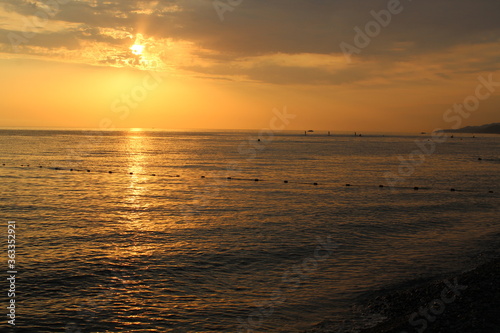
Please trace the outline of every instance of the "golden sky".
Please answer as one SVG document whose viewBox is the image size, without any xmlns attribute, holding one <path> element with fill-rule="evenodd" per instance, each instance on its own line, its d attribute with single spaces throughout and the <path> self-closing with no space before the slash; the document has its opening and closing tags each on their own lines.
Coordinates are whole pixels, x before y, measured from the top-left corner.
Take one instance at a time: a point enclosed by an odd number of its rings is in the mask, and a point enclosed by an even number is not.
<svg viewBox="0 0 500 333">
<path fill-rule="evenodd" d="M 430 131 L 438 127 L 442 128 L 500 122 L 500 61 L 500 2 L 496 0 L 391 0 L 387 1 L 371 0 L 188 0 L 128 1 L 104 0 L 0 0 L 0 127 L 93 127 L 186 129 L 195 128 L 220 129 L 258 129 L 268 126 L 274 108 L 285 108 L 296 116 L 286 129 L 310 129 L 340 131 Z M 480 83 L 483 97 L 472 112 L 446 111 L 456 104 L 473 101 Z"/>
</svg>

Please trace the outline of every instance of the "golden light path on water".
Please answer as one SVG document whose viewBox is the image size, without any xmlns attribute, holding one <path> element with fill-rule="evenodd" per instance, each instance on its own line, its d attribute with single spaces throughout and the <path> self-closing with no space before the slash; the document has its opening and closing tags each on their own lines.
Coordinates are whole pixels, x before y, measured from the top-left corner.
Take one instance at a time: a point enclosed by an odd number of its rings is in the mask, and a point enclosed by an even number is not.
<svg viewBox="0 0 500 333">
<path fill-rule="evenodd" d="M 144 166 L 149 163 L 147 157 L 144 153 L 146 149 L 145 142 L 146 138 L 140 135 L 140 129 L 132 129 L 129 133 L 125 147 L 127 158 L 127 167 L 129 174 L 129 182 L 125 191 L 124 204 L 127 208 L 127 212 L 123 219 L 123 223 L 126 223 L 125 229 L 140 232 L 151 229 L 151 224 L 155 222 L 149 220 L 144 214 L 152 203 L 143 200 L 148 194 L 148 189 L 146 184 L 148 180 L 148 176 L 143 173 L 145 173 Z M 128 250 L 131 250 L 130 255 L 135 256 L 141 253 L 147 253 L 151 250 L 146 246 L 138 246 L 135 244 Z"/>
</svg>

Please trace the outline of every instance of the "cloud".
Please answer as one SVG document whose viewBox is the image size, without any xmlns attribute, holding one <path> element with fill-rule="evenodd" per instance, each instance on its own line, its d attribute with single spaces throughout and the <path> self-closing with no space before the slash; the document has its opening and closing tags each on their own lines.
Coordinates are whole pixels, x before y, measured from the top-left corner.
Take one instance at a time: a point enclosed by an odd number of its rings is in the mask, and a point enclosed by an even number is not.
<svg viewBox="0 0 500 333">
<path fill-rule="evenodd" d="M 149 41 L 149 53 L 164 64 L 164 68 L 176 68 L 192 72 L 197 76 L 221 77 L 279 84 L 317 84 L 334 85 L 365 82 L 380 74 L 382 78 L 391 76 L 391 64 L 414 61 L 435 56 L 437 76 L 443 79 L 461 70 L 485 70 L 497 68 L 499 51 L 494 51 L 500 42 L 500 2 L 492 0 L 401 1 L 402 12 L 392 16 L 390 24 L 371 40 L 369 45 L 353 56 L 354 63 L 349 67 L 339 61 L 343 56 L 339 46 L 342 42 L 354 44 L 355 26 L 363 29 L 368 22 L 373 21 L 372 11 L 379 12 L 387 8 L 388 0 L 310 0 L 246 0 L 225 13 L 221 23 L 211 0 L 106 1 L 98 0 L 63 1 L 57 6 L 46 6 L 50 2 L 38 1 L 4 0 L 0 16 L 10 18 L 1 25 L 0 43 L 2 52 L 10 52 L 8 36 L 10 32 L 22 36 L 27 22 L 39 22 L 31 32 L 36 32 L 36 37 L 26 38 L 21 53 L 57 57 L 58 50 L 79 50 L 81 54 L 97 53 L 93 56 L 75 56 L 73 60 L 96 64 L 133 65 L 135 61 L 128 49 L 139 32 Z M 459 58 L 468 54 L 467 47 L 485 50 L 485 54 L 476 54 L 473 60 L 463 58 L 467 65 L 465 69 Z M 44 12 L 52 14 L 46 24 L 35 17 Z M 443 55 L 458 50 L 461 54 L 452 56 L 455 60 L 449 63 Z M 327 58 L 334 66 L 324 62 Z"/>
</svg>

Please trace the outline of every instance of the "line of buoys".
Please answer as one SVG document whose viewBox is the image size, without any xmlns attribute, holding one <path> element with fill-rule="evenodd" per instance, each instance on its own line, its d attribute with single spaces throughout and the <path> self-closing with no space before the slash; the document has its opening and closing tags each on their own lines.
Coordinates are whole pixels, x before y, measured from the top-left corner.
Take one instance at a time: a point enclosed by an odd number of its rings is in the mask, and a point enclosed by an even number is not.
<svg viewBox="0 0 500 333">
<path fill-rule="evenodd" d="M 402 189 L 412 189 L 416 191 L 423 189 L 433 189 L 429 187 L 417 187 L 419 186 L 409 187 L 399 186 L 395 187 L 387 186 L 379 183 L 378 187 L 381 188 Z M 91 171 L 90 169 L 60 168 L 62 167 L 45 167 L 45 169 L 63 171 L 69 171 L 71 172 L 76 171 L 80 171 L 90 173 Z M 241 181 L 246 181 L 261 182 L 265 180 L 258 178 L 247 178 L 225 177 L 224 179 L 230 180 Z M 321 185 L 317 182 L 298 182 L 286 180 L 283 180 L 282 183 L 287 184 L 291 183 L 298 184 L 318 186 Z M 368 184 L 355 184 L 347 183 L 343 186 L 348 187 L 371 187 L 376 185 Z M 482 191 L 468 190 L 460 190 L 452 187 L 447 190 L 453 192 L 480 192 Z M 155 177 L 160 176 L 155 173 L 151 173 L 147 174 L 137 174 L 139 175 Z M 110 170 L 108 171 L 94 171 L 100 173 L 114 174 L 117 172 Z M 180 178 L 180 175 L 163 175 L 163 177 Z M 323 183 L 323 185 L 338 185 L 340 184 L 327 183 Z M 492 194 L 495 193 L 493 190 L 488 190 L 487 194 L 488 193 Z M 22 164 L 21 167 L 29 167 L 29 164 Z M 200 179 L 207 179 L 206 175 L 202 175 Z M 40 165 L 39 164 L 38 168 L 43 170 L 44 166 Z M 265 182 L 276 182 L 276 180 L 268 180 Z M 126 172 L 130 175 L 134 175 L 134 172 Z M 6 166 L 6 164 L 2 162 L 1 166 Z"/>
<path fill-rule="evenodd" d="M 72 171 L 81 172 L 85 172 L 89 173 L 92 171 L 89 169 L 80 169 L 72 168 L 52 167 L 44 167 L 43 165 L 39 165 L 38 168 L 41 169 L 45 169 L 61 171 L 67 171 L 74 172 Z M 108 171 L 96 171 L 94 172 L 102 173 L 113 174 L 117 172 L 110 170 Z M 177 178 L 181 176 L 179 175 L 163 175 L 166 177 L 175 177 Z M 157 174 L 152 173 L 154 174 L 141 174 L 139 175 L 157 176 Z M 19 166 L 24 167 L 30 167 L 30 165 L 28 164 L 22 164 Z M 134 174 L 133 172 L 127 172 L 127 174 L 131 175 L 135 175 Z M 6 166 L 6 164 L 2 162 L 2 166 Z"/>
</svg>

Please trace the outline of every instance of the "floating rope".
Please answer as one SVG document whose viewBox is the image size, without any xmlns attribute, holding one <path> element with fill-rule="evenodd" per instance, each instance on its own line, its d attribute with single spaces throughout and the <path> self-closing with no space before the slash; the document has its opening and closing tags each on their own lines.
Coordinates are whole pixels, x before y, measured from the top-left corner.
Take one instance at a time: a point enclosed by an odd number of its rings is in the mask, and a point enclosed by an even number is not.
<svg viewBox="0 0 500 333">
<path fill-rule="evenodd" d="M 282 180 L 279 181 L 275 180 L 270 180 L 258 178 L 223 177 L 208 177 L 202 174 L 201 179 L 213 179 L 233 181 L 239 181 L 264 182 L 307 185 L 320 186 L 331 186 L 356 187 L 377 187 L 381 189 L 386 188 L 392 189 L 411 190 L 417 191 L 422 190 L 429 190 L 434 189 L 431 187 L 405 186 L 389 186 L 381 184 L 377 185 L 369 184 L 355 184 L 347 183 L 343 185 L 336 183 L 303 182 L 298 181 Z M 44 167 L 43 165 L 39 165 L 36 169 L 42 169 L 60 171 L 94 173 L 111 174 L 120 174 L 135 175 L 155 177 L 180 178 L 182 177 L 178 174 L 174 175 L 162 175 L 151 173 L 118 172 L 111 170 L 106 171 L 86 169 L 54 167 Z M 452 187 L 445 190 L 447 191 L 452 192 L 467 192 L 484 193 L 484 191 L 474 190 L 461 190 Z M 9 168 L 19 168 L 19 166 L 9 166 L 2 162 L 2 167 Z M 30 168 L 30 164 L 21 164 L 20 168 Z M 486 192 L 491 194 L 495 193 L 492 189 Z M 445 189 L 436 189 L 437 190 L 443 190 Z"/>
</svg>

